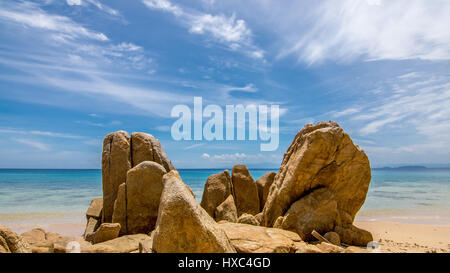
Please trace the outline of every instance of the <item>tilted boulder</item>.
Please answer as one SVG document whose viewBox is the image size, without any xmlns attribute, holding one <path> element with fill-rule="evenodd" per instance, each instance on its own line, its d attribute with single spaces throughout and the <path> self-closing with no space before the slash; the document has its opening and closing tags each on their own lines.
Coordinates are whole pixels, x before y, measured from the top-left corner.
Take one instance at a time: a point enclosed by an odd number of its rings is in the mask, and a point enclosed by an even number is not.
<svg viewBox="0 0 450 273">
<path fill-rule="evenodd" d="M 95 233 L 93 237 L 93 243 L 95 244 L 115 239 L 119 236 L 120 227 L 120 223 L 102 223 Z"/>
<path fill-rule="evenodd" d="M 322 233 L 335 230 L 340 236 L 343 243 L 355 242 L 364 243 L 370 237 L 362 238 L 353 238 L 362 235 L 352 229 L 354 217 L 363 204 L 365 200 L 371 178 L 371 172 L 369 160 L 363 150 L 353 143 L 351 139 L 336 122 L 319 122 L 315 125 L 306 125 L 297 135 L 285 154 L 279 171 L 270 190 L 263 212 L 264 226 L 274 226 L 276 221 L 278 226 L 286 227 L 308 238 L 313 228 Z M 308 205 L 316 212 L 312 220 L 307 218 L 312 212 L 308 209 L 302 208 L 303 204 Z M 325 204 L 328 209 L 320 208 Z M 342 228 L 339 233 L 337 229 Z"/>
<path fill-rule="evenodd" d="M 133 167 L 145 161 L 152 161 L 157 163 L 163 166 L 167 172 L 175 169 L 171 162 L 168 159 L 158 139 L 151 135 L 146 133 L 139 132 L 135 132 L 131 134 L 132 150 L 132 159 Z"/>
<path fill-rule="evenodd" d="M 224 220 L 224 221 L 233 222 L 237 222 L 238 218 L 237 217 L 237 209 L 235 205 L 233 196 L 230 194 L 227 199 L 220 204 L 215 210 L 215 217 L 214 217 L 217 222 Z"/>
<path fill-rule="evenodd" d="M 245 165 L 235 165 L 232 169 L 232 181 L 234 193 L 235 201 L 238 213 L 238 217 L 239 216 L 244 213 L 255 215 L 260 212 L 260 205 L 257 187 L 255 182 L 253 178 Z"/>
<path fill-rule="evenodd" d="M 103 198 L 96 198 L 92 200 L 90 205 L 86 213 L 86 216 L 87 222 L 85 230 L 84 235 L 85 240 L 92 242 L 94 233 L 100 225 L 101 223 L 102 217 L 103 203 Z"/>
<path fill-rule="evenodd" d="M 19 235 L 12 231 L 7 227 L 2 225 L 0 225 L 0 250 L 1 252 L 10 253 L 30 253 L 31 249 L 28 243 Z"/>
<path fill-rule="evenodd" d="M 257 180 L 256 181 L 260 203 L 260 209 L 263 209 L 267 199 L 271 185 L 272 185 L 276 174 L 275 172 L 268 172 L 261 177 Z"/>
<path fill-rule="evenodd" d="M 128 170 L 131 168 L 131 162 L 130 137 L 126 131 L 119 131 L 107 135 L 104 139 L 103 143 L 102 164 L 102 174 L 103 196 L 103 211 L 102 222 L 106 223 L 110 223 L 112 220 L 113 211 L 119 185 L 125 182 Z"/>
<path fill-rule="evenodd" d="M 169 252 L 182 253 L 224 253 L 235 252 L 234 248 L 221 228 L 197 202 L 190 188 L 183 183 L 177 171 L 172 171 L 164 176 L 164 188 L 161 199 L 157 221 L 156 228 L 153 234 L 153 245 L 152 249 L 158 253 L 165 253 Z"/>
<path fill-rule="evenodd" d="M 84 239 L 89 242 L 93 242 L 94 240 L 95 231 L 97 230 L 100 225 L 100 221 L 99 220 L 94 218 L 95 217 L 90 217 L 88 221 L 87 222 L 84 234 Z"/>
<path fill-rule="evenodd" d="M 229 172 L 230 171 L 226 170 L 221 173 L 210 175 L 207 180 L 205 184 L 201 202 L 200 204 L 211 217 L 214 217 L 214 214 L 217 207 L 222 203 L 233 193 L 232 186 L 231 177 Z"/>
<path fill-rule="evenodd" d="M 86 213 L 86 219 L 88 220 L 92 217 L 96 219 L 101 220 L 102 215 L 103 203 L 103 198 L 96 198 L 92 200 L 90 205 Z"/>
<path fill-rule="evenodd" d="M 126 204 L 127 234 L 133 234 L 142 233 L 146 234 L 150 232 L 154 229 L 157 219 L 161 196 L 163 189 L 163 177 L 166 172 L 163 166 L 155 162 L 145 161 L 139 164 L 130 170 L 127 175 L 126 190 Z"/>
</svg>

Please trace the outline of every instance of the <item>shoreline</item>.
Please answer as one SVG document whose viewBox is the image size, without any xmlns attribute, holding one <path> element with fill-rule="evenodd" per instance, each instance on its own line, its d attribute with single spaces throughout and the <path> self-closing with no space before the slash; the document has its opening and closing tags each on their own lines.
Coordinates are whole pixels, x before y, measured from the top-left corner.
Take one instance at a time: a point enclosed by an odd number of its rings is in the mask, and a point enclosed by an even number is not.
<svg viewBox="0 0 450 273">
<path fill-rule="evenodd" d="M 450 225 L 435 225 L 429 224 L 407 223 L 384 221 L 362 221 L 357 219 L 354 223 L 357 227 L 364 229 L 372 233 L 375 242 L 379 242 L 382 253 L 425 253 L 429 252 L 446 253 L 450 253 Z M 16 224 L 0 223 L 7 226 L 13 231 L 19 234 L 30 230 L 34 228 L 41 228 L 47 231 L 55 232 L 62 235 L 80 237 L 84 232 L 86 221 L 59 223 L 46 223 L 36 224 L 28 223 Z"/>
</svg>

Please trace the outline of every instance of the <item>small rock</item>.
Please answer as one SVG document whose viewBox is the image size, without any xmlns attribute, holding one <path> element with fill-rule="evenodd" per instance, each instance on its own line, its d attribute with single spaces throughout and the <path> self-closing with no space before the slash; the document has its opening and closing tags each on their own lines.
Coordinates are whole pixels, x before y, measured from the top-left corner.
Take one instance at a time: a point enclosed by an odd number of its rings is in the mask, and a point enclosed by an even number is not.
<svg viewBox="0 0 450 273">
<path fill-rule="evenodd" d="M 342 246 L 341 245 L 339 234 L 338 234 L 335 232 L 328 232 L 324 235 L 325 239 L 326 239 L 333 244 L 338 246 Z"/>
<path fill-rule="evenodd" d="M 259 226 L 259 223 L 254 216 L 250 214 L 245 213 L 241 215 L 238 220 L 238 223 L 245 224 L 253 225 L 255 226 Z"/>
<path fill-rule="evenodd" d="M 103 223 L 103 225 L 102 223 L 96 232 L 95 231 L 93 243 L 96 244 L 114 239 L 118 237 L 119 235 L 120 229 L 121 227 L 119 223 Z"/>
</svg>

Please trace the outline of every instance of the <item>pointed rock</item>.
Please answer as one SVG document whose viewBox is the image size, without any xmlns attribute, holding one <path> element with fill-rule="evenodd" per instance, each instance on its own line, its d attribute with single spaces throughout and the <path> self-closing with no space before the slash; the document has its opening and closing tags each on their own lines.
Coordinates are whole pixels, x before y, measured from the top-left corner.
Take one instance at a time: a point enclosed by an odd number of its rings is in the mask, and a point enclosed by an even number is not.
<svg viewBox="0 0 450 273">
<path fill-rule="evenodd" d="M 235 165 L 232 170 L 232 181 L 234 193 L 235 201 L 238 212 L 238 216 L 244 213 L 255 215 L 260 212 L 260 205 L 256 183 L 245 165 Z"/>
<path fill-rule="evenodd" d="M 230 194 L 227 199 L 218 206 L 215 211 L 215 220 L 218 222 L 224 220 L 230 222 L 237 222 L 237 210 L 235 205 L 233 196 Z"/>
<path fill-rule="evenodd" d="M 260 177 L 256 182 L 260 203 L 260 209 L 263 209 L 267 199 L 271 185 L 272 185 L 276 174 L 275 172 L 269 172 Z"/>
<path fill-rule="evenodd" d="M 194 197 L 191 190 L 183 183 L 177 171 L 171 171 L 163 177 L 164 188 L 161 199 L 156 228 L 153 234 L 153 245 L 152 249 L 158 253 L 165 253 L 169 252 L 182 253 L 218 253 L 235 252 L 226 235 L 214 220 L 197 202 Z"/>
</svg>

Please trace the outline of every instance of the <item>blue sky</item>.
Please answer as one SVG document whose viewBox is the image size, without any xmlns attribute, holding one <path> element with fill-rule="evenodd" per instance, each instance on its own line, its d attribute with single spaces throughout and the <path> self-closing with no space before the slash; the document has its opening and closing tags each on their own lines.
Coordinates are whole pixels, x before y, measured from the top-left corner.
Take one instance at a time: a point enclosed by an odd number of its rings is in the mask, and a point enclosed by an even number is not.
<svg viewBox="0 0 450 273">
<path fill-rule="evenodd" d="M 251 167 L 279 167 L 283 155 L 296 133 L 307 123 L 329 120 L 336 120 L 367 153 L 373 166 L 400 164 L 450 164 L 450 2 L 446 0 L 289 1 L 261 0 L 196 0 L 186 1 L 152 0 L 121 1 L 111 0 L 71 0 L 13 1 L 3 0 L 0 6 L 0 168 L 100 168 L 102 138 L 109 132 L 120 130 L 149 132 L 160 139 L 169 157 L 177 168 L 229 167 L 236 163 L 244 163 Z M 280 146 L 276 152 L 259 152 L 259 141 L 210 142 L 206 141 L 173 141 L 169 129 L 175 119 L 170 117 L 170 109 L 177 104 L 193 105 L 193 96 L 202 96 L 205 104 L 279 104 L 281 109 L 280 124 Z"/>
</svg>

